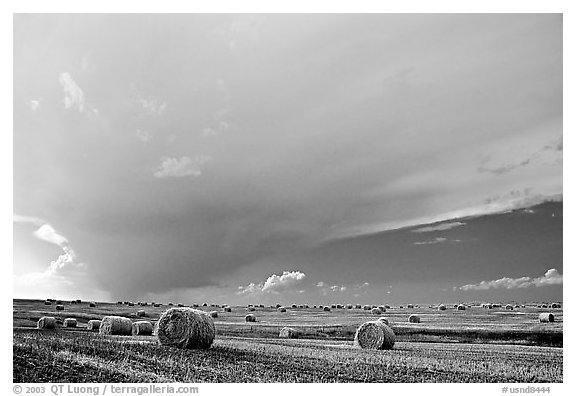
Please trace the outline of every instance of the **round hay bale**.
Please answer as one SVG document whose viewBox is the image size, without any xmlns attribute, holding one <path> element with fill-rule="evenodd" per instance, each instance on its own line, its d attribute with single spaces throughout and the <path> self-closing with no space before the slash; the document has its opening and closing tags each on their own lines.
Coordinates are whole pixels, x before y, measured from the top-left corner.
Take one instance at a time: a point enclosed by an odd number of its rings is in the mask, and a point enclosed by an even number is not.
<svg viewBox="0 0 576 396">
<path fill-rule="evenodd" d="M 256 316 L 253 314 L 247 314 L 245 317 L 245 321 L 248 322 L 256 322 Z"/>
<path fill-rule="evenodd" d="M 400 305 L 399 308 L 402 309 L 405 307 L 402 305 Z"/>
<path fill-rule="evenodd" d="M 283 306 L 281 304 L 277 303 L 275 307 L 277 308 L 281 308 Z"/>
<path fill-rule="evenodd" d="M 153 306 L 156 307 L 161 307 L 162 304 L 158 303 L 154 303 Z"/>
<path fill-rule="evenodd" d="M 387 349 L 392 349 L 395 342 L 395 335 L 391 328 L 378 319 L 377 321 L 371 321 L 363 323 L 357 330 L 355 334 L 354 344 L 364 349 L 373 349 L 378 350 Z"/>
<path fill-rule="evenodd" d="M 346 307 L 348 309 L 352 309 L 353 307 L 353 305 L 351 304 L 347 304 Z"/>
<path fill-rule="evenodd" d="M 319 309 L 323 309 L 325 307 L 323 305 L 319 305 Z"/>
<path fill-rule="evenodd" d="M 506 310 L 513 310 L 514 308 L 511 304 L 507 304 L 505 307 Z"/>
<path fill-rule="evenodd" d="M 389 325 L 389 321 L 388 318 L 384 317 L 381 317 L 377 320 L 387 325 Z"/>
<path fill-rule="evenodd" d="M 386 312 L 386 309 L 384 305 L 380 305 L 379 307 L 378 305 L 378 310 L 379 308 L 382 312 Z"/>
<path fill-rule="evenodd" d="M 76 301 L 75 299 L 76 303 L 80 304 L 81 302 L 82 304 L 82 300 L 80 299 L 76 299 Z"/>
<path fill-rule="evenodd" d="M 554 315 L 551 313 L 540 313 L 539 316 L 539 321 L 544 323 L 545 322 L 554 322 Z"/>
<path fill-rule="evenodd" d="M 382 314 L 382 311 L 378 308 L 372 308 L 371 311 L 372 314 L 378 315 Z"/>
<path fill-rule="evenodd" d="M 540 308 L 548 308 L 548 305 L 546 304 L 542 304 L 542 307 Z"/>
<path fill-rule="evenodd" d="M 326 312 L 330 312 L 331 310 L 332 309 L 328 306 L 324 306 L 323 311 Z"/>
<path fill-rule="evenodd" d="M 146 315 L 146 314 L 145 310 L 138 310 L 137 312 L 137 316 L 140 317 L 145 317 Z"/>
<path fill-rule="evenodd" d="M 385 304 L 385 308 L 388 309 L 390 309 L 392 307 L 390 306 L 391 305 Z"/>
<path fill-rule="evenodd" d="M 64 305 L 58 304 L 60 305 L 56 305 L 56 310 L 64 310 Z"/>
<path fill-rule="evenodd" d="M 89 305 L 89 307 L 96 307 L 96 303 L 94 302 L 90 302 Z"/>
<path fill-rule="evenodd" d="M 101 323 L 101 321 L 99 320 L 89 320 L 87 326 L 87 330 L 93 331 L 95 330 L 99 330 Z"/>
<path fill-rule="evenodd" d="M 439 312 L 440 311 L 442 311 L 446 310 L 446 306 L 444 304 L 440 304 L 438 307 Z"/>
<path fill-rule="evenodd" d="M 299 305 L 298 308 L 303 309 L 304 307 L 304 305 Z"/>
<path fill-rule="evenodd" d="M 561 304 L 559 303 L 552 303 L 551 306 L 551 308 L 556 309 L 557 309 L 561 308 Z"/>
<path fill-rule="evenodd" d="M 58 303 L 59 305 L 64 303 L 61 301 L 63 300 L 57 300 L 55 301 L 57 305 Z"/>
<path fill-rule="evenodd" d="M 224 308 L 224 312 L 232 312 L 232 311 L 231 307 L 227 307 L 229 306 L 225 307 Z"/>
<path fill-rule="evenodd" d="M 132 324 L 132 335 L 147 336 L 151 336 L 153 333 L 153 325 L 148 321 L 137 321 L 133 323 Z"/>
<path fill-rule="evenodd" d="M 158 339 L 161 345 L 173 346 L 181 348 L 209 348 L 212 344 L 216 334 L 213 319 L 205 312 L 191 308 L 171 308 L 162 314 L 157 323 L 157 333 Z"/>
<path fill-rule="evenodd" d="M 409 304 L 408 303 L 407 308 L 412 309 L 414 308 L 414 305 L 413 304 Z"/>
<path fill-rule="evenodd" d="M 287 311 L 286 307 L 280 307 L 276 309 L 278 310 L 276 311 L 281 312 L 287 312 Z"/>
<path fill-rule="evenodd" d="M 282 338 L 297 338 L 299 334 L 299 332 L 295 329 L 288 327 L 284 327 L 280 330 L 279 337 Z"/>
<path fill-rule="evenodd" d="M 336 307 L 338 309 L 343 309 L 343 305 L 341 304 L 337 304 Z"/>
<path fill-rule="evenodd" d="M 128 305 L 128 306 L 132 306 L 131 307 L 135 305 L 133 302 L 129 302 Z"/>
<path fill-rule="evenodd" d="M 211 310 L 210 315 L 213 318 L 217 318 L 218 316 L 218 312 L 216 311 L 212 311 Z"/>
<path fill-rule="evenodd" d="M 408 319 L 410 323 L 420 323 L 420 317 L 418 315 L 412 314 L 411 314 Z"/>
<path fill-rule="evenodd" d="M 365 311 L 371 310 L 372 307 L 369 305 L 364 305 L 363 308 L 363 310 L 367 310 Z"/>
<path fill-rule="evenodd" d="M 63 327 L 77 327 L 77 320 L 74 318 L 66 318 L 63 323 Z"/>
<path fill-rule="evenodd" d="M 357 309 L 361 309 L 362 308 L 361 304 L 356 304 L 355 307 Z"/>
<path fill-rule="evenodd" d="M 99 329 L 99 334 L 106 335 L 132 335 L 132 323 L 130 319 L 124 317 L 116 316 L 105 316 L 102 320 Z"/>
<path fill-rule="evenodd" d="M 462 304 L 460 304 L 456 306 L 457 310 L 466 310 L 466 306 Z"/>
<path fill-rule="evenodd" d="M 169 301 L 168 306 L 173 306 L 174 305 L 171 301 L 170 303 Z"/>
<path fill-rule="evenodd" d="M 247 307 L 247 311 L 251 312 L 255 311 L 255 308 L 253 307 Z"/>
<path fill-rule="evenodd" d="M 296 309 L 297 307 L 297 305 L 296 304 L 292 304 L 291 307 L 292 309 Z"/>
<path fill-rule="evenodd" d="M 184 306 L 184 304 L 182 303 L 178 303 L 177 306 L 181 308 L 185 307 Z M 206 306 L 205 304 L 204 306 Z"/>
<path fill-rule="evenodd" d="M 55 329 L 56 325 L 56 318 L 54 317 L 48 317 L 44 316 L 39 319 L 37 323 L 37 328 L 40 329 Z"/>
<path fill-rule="evenodd" d="M 43 303 L 46 305 L 51 305 L 52 304 L 51 301 L 47 300 Z"/>
</svg>

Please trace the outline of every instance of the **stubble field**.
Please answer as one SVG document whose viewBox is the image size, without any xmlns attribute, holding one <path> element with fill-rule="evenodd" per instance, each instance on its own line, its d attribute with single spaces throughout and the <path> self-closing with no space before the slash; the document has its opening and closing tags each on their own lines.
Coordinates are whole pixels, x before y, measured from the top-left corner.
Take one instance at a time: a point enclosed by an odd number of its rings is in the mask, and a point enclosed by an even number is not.
<svg viewBox="0 0 576 396">
<path fill-rule="evenodd" d="M 215 342 L 209 350 L 181 350 L 158 345 L 155 336 L 103 336 L 85 329 L 87 321 L 109 315 L 125 316 L 134 320 L 145 319 L 154 323 L 168 307 L 146 307 L 99 303 L 92 308 L 86 303 L 65 305 L 65 311 L 55 311 L 55 305 L 45 306 L 43 301 L 14 300 L 13 315 L 13 378 L 15 382 L 546 382 L 563 382 L 562 310 L 531 307 L 512 310 L 471 307 L 464 311 L 454 310 L 439 311 L 429 308 L 393 308 L 378 316 L 359 309 L 333 309 L 329 312 L 311 308 L 288 309 L 286 313 L 277 312 L 275 308 L 256 308 L 257 323 L 245 323 L 244 316 L 248 313 L 244 307 L 232 307 L 232 313 L 213 307 L 198 307 L 206 311 L 218 311 L 218 318 L 214 319 L 217 331 Z M 360 350 L 353 345 L 354 332 L 360 323 L 386 316 L 396 335 L 394 350 L 386 351 Z M 37 320 L 43 316 L 53 316 L 60 320 L 71 317 L 78 320 L 78 329 L 67 329 L 58 324 L 56 330 L 35 330 Z M 298 339 L 282 339 L 277 336 L 283 326 L 297 328 L 301 334 Z M 538 323 L 539 312 L 554 312 L 555 323 Z M 408 316 L 415 313 L 421 317 L 421 323 L 408 323 Z M 136 312 L 142 308 L 146 311 L 146 318 L 137 317 Z"/>
</svg>

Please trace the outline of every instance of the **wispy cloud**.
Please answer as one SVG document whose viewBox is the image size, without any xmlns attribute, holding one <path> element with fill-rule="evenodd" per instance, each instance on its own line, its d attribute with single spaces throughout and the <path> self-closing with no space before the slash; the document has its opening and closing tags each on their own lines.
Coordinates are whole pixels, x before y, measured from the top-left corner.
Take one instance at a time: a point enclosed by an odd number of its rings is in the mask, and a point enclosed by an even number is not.
<svg viewBox="0 0 576 396">
<path fill-rule="evenodd" d="M 187 156 L 179 158 L 164 157 L 160 166 L 154 173 L 155 178 L 170 178 L 192 176 L 197 177 L 202 174 L 202 165 L 203 165 L 211 160 L 211 156 L 200 156 L 193 159 Z"/>
<path fill-rule="evenodd" d="M 21 215 L 17 214 L 13 214 L 13 222 L 18 223 L 27 223 L 39 226 L 46 223 L 46 221 L 40 218 L 32 216 Z"/>
<path fill-rule="evenodd" d="M 277 293 L 288 290 L 292 290 L 297 285 L 301 283 L 306 277 L 305 273 L 298 271 L 285 271 L 280 275 L 272 274 L 265 282 L 257 284 L 255 283 L 251 283 L 246 286 L 239 286 L 237 294 L 258 293 Z"/>
<path fill-rule="evenodd" d="M 316 284 L 316 286 L 322 295 L 326 295 L 331 292 L 333 293 L 336 292 L 345 292 L 348 288 L 347 286 L 343 285 L 331 285 L 331 286 L 322 281 L 321 281 Z"/>
<path fill-rule="evenodd" d="M 457 222 L 441 223 L 443 224 L 428 226 L 424 227 L 413 230 L 412 231 L 412 232 L 419 233 L 426 232 L 445 231 L 461 226 L 465 225 L 466 223 L 455 221 Z"/>
<path fill-rule="evenodd" d="M 527 288 L 532 286 L 539 287 L 551 285 L 558 285 L 563 283 L 563 275 L 559 273 L 556 269 L 550 269 L 542 277 L 531 278 L 526 276 L 518 278 L 513 278 L 505 277 L 495 280 L 487 281 L 483 281 L 477 284 L 468 284 L 458 288 L 465 291 L 474 290 L 505 289 L 512 289 Z"/>
</svg>

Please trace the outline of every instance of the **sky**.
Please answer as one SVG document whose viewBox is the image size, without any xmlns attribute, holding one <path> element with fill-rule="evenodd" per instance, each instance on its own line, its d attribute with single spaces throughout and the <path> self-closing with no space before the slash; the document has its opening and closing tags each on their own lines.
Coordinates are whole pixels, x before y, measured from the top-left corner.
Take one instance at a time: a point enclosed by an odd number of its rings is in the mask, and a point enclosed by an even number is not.
<svg viewBox="0 0 576 396">
<path fill-rule="evenodd" d="M 545 301 L 562 299 L 562 152 L 562 15 L 555 14 L 119 14 L 19 14 L 14 16 L 13 249 L 13 297 L 228 303 L 384 303 L 475 301 Z"/>
</svg>

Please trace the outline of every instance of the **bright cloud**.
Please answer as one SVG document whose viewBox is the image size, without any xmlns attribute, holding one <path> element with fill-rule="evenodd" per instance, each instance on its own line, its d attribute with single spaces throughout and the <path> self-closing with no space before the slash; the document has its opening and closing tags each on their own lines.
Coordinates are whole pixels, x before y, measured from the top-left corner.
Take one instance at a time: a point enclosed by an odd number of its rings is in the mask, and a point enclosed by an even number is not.
<svg viewBox="0 0 576 396">
<path fill-rule="evenodd" d="M 192 176 L 197 177 L 202 174 L 202 165 L 210 161 L 212 157 L 206 156 L 202 156 L 192 159 L 187 156 L 179 158 L 171 158 L 167 157 L 163 158 L 162 163 L 159 168 L 154 173 L 155 178 L 164 178 L 181 177 Z"/>
<path fill-rule="evenodd" d="M 279 292 L 293 289 L 297 285 L 301 283 L 306 277 L 305 273 L 298 271 L 285 271 L 280 275 L 273 274 L 263 283 L 256 284 L 252 283 L 246 286 L 239 286 L 237 294 L 256 293 L 262 292 L 265 293 L 279 293 Z"/>
<path fill-rule="evenodd" d="M 533 286 L 539 287 L 553 285 L 559 285 L 563 283 L 563 275 L 559 273 L 556 269 L 550 269 L 543 276 L 535 278 L 526 277 L 514 278 L 504 277 L 496 280 L 488 281 L 483 281 L 477 284 L 470 284 L 459 287 L 459 289 L 464 291 L 475 290 L 504 289 L 512 289 L 527 288 Z"/>
<path fill-rule="evenodd" d="M 467 223 L 459 222 L 452 222 L 448 223 L 445 223 L 434 226 L 428 226 L 420 228 L 417 229 L 412 231 L 413 232 L 419 233 L 424 232 L 445 231 L 449 230 L 453 228 L 465 225 Z"/>
</svg>

